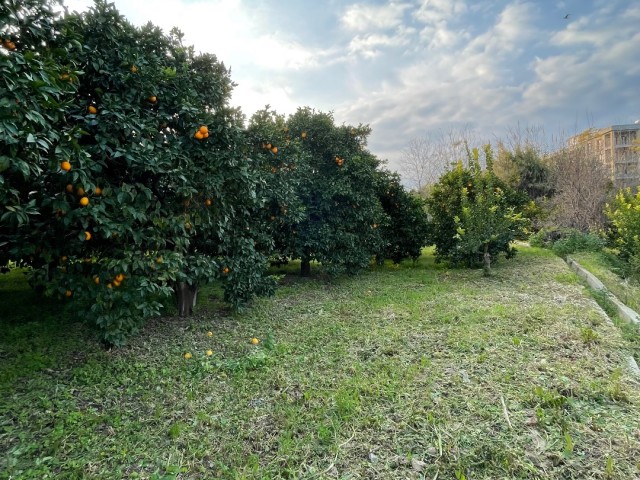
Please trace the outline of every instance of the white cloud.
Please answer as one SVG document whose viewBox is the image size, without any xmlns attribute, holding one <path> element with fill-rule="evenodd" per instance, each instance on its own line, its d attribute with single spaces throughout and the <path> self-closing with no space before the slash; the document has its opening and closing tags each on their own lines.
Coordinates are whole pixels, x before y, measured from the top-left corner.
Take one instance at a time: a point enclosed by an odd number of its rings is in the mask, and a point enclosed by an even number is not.
<svg viewBox="0 0 640 480">
<path fill-rule="evenodd" d="M 467 12 L 467 6 L 464 0 L 422 0 L 419 8 L 415 11 L 413 15 L 415 19 L 423 23 L 429 24 L 433 24 L 452 19 Z"/>
<path fill-rule="evenodd" d="M 341 19 L 342 23 L 348 30 L 353 31 L 362 32 L 374 30 L 384 30 L 391 29 L 398 26 L 402 23 L 405 10 L 411 7 L 406 3 L 400 3 L 392 2 L 385 5 L 371 5 L 360 3 L 349 6 L 344 13 Z"/>
<path fill-rule="evenodd" d="M 372 58 L 381 54 L 383 49 L 386 48 L 405 46 L 409 44 L 411 40 L 411 36 L 415 33 L 415 29 L 409 28 L 400 28 L 392 35 L 376 33 L 370 34 L 357 35 L 349 42 L 348 50 L 351 55 L 360 56 L 367 58 Z"/>
</svg>

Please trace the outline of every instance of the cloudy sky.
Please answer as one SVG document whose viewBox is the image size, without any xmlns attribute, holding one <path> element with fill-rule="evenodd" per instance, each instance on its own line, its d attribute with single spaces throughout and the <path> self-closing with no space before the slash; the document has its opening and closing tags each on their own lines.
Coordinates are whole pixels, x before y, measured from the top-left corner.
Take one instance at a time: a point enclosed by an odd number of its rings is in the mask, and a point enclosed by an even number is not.
<svg viewBox="0 0 640 480">
<path fill-rule="evenodd" d="M 137 26 L 151 21 L 167 31 L 175 25 L 185 33 L 185 41 L 203 52 L 215 53 L 232 71 L 232 77 L 237 84 L 232 103 L 241 107 L 247 116 L 268 103 L 280 113 L 291 113 L 303 105 L 334 111 L 337 122 L 368 123 L 374 129 L 368 147 L 394 169 L 411 139 L 429 134 L 468 127 L 487 140 L 502 136 L 510 128 L 544 125 L 547 134 L 572 134 L 587 127 L 631 123 L 640 118 L 640 2 L 628 0 L 509 1 L 505 0 L 407 0 L 399 2 L 330 0 L 114 0 L 118 10 Z M 70 10 L 85 10 L 90 0 L 64 0 Z"/>
</svg>

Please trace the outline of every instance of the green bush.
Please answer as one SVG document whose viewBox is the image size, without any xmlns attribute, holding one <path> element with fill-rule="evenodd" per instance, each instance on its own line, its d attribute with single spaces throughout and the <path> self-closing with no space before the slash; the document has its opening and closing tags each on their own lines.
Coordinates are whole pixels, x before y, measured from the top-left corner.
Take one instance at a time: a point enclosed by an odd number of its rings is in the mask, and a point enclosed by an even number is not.
<svg viewBox="0 0 640 480">
<path fill-rule="evenodd" d="M 606 240 L 598 235 L 591 233 L 586 233 L 576 229 L 570 228 L 551 227 L 542 229 L 531 236 L 529 240 L 532 246 L 537 247 L 550 249 L 559 256 L 563 257 L 569 254 L 580 251 L 587 251 L 596 252 L 602 250 L 606 245 Z"/>
<path fill-rule="evenodd" d="M 478 149 L 469 150 L 468 167 L 463 166 L 459 161 L 455 168 L 444 174 L 433 188 L 427 203 L 431 221 L 429 227 L 430 242 L 436 246 L 436 260 L 448 260 L 455 264 L 478 266 L 488 258 L 496 259 L 500 252 L 504 252 L 510 258 L 515 252 L 511 245 L 512 241 L 519 236 L 524 225 L 520 213 L 529 200 L 511 188 L 503 181 L 496 177 L 492 169 L 492 153 L 490 147 L 486 146 L 484 151 L 487 168 L 483 170 L 480 165 Z"/>
<path fill-rule="evenodd" d="M 640 277 L 640 187 L 635 194 L 628 188 L 619 192 L 611 203 L 606 205 L 605 209 L 605 213 L 610 222 L 608 236 L 614 247 L 618 250 L 620 259 L 627 265 L 627 270 L 626 274 L 637 278 Z"/>
</svg>

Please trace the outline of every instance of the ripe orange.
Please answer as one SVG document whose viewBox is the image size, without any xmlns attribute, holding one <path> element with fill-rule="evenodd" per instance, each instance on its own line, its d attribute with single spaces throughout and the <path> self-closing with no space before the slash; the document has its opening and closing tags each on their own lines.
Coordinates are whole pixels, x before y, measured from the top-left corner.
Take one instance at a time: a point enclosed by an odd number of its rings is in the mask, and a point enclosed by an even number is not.
<svg viewBox="0 0 640 480">
<path fill-rule="evenodd" d="M 192 358 L 192 354 L 190 352 L 186 352 L 184 355 L 185 360 L 186 359 L 190 359 Z"/>
<path fill-rule="evenodd" d="M 148 99 L 150 103 L 156 103 L 157 99 L 157 97 L 155 96 L 150 96 Z"/>
<path fill-rule="evenodd" d="M 76 192 L 78 196 L 84 196 L 85 194 L 85 190 L 81 187 L 79 187 Z"/>
<path fill-rule="evenodd" d="M 212 200 L 210 199 L 206 199 L 205 201 L 205 205 L 208 207 L 212 205 Z"/>
<path fill-rule="evenodd" d="M 130 69 L 131 73 L 137 73 L 138 70 L 136 66 L 134 64 Z"/>
<path fill-rule="evenodd" d="M 204 134 L 208 133 L 208 127 L 204 125 L 202 125 L 201 127 L 200 125 L 199 132 L 201 132 L 204 136 Z"/>
<path fill-rule="evenodd" d="M 62 256 L 61 259 L 62 262 L 66 262 L 68 259 L 68 257 L 66 256 Z"/>
<path fill-rule="evenodd" d="M 3 42 L 4 46 L 8 49 L 11 50 L 15 50 L 16 48 L 16 47 L 15 43 L 8 39 L 5 39 Z"/>
<path fill-rule="evenodd" d="M 66 188 L 67 193 L 73 193 L 73 186 L 72 184 L 68 184 L 67 183 Z"/>
<path fill-rule="evenodd" d="M 277 168 L 276 167 L 272 167 L 271 169 L 271 173 L 275 173 L 277 172 Z"/>
<path fill-rule="evenodd" d="M 303 139 L 307 137 L 307 133 L 306 132 L 302 132 L 301 134 L 301 138 L 303 138 Z"/>
<path fill-rule="evenodd" d="M 81 198 L 79 202 L 82 207 L 87 206 L 89 204 L 89 200 L 88 197 L 85 196 Z"/>
<path fill-rule="evenodd" d="M 112 289 L 113 288 L 112 283 L 108 283 L 107 286 L 108 289 Z"/>
<path fill-rule="evenodd" d="M 213 354 L 212 350 L 207 350 L 206 353 L 207 356 L 212 356 Z"/>
<path fill-rule="evenodd" d="M 278 148 L 275 146 L 271 148 L 271 152 L 274 154 L 277 154 L 278 152 Z"/>
<path fill-rule="evenodd" d="M 201 132 L 200 131 L 196 131 L 196 134 L 195 132 L 194 136 L 197 140 L 201 140 L 204 139 L 204 134 Z"/>
<path fill-rule="evenodd" d="M 207 336 L 210 337 L 214 336 L 213 335 L 213 333 L 214 332 L 211 331 L 207 332 Z"/>
<path fill-rule="evenodd" d="M 95 106 L 91 105 L 88 108 L 88 112 L 91 114 L 96 114 L 97 112 L 97 108 Z"/>
<path fill-rule="evenodd" d="M 230 271 L 231 270 L 227 267 L 224 267 L 222 271 L 223 271 L 223 275 L 224 273 L 225 275 L 229 273 Z"/>
<path fill-rule="evenodd" d="M 66 290 L 65 295 L 67 298 L 72 296 L 72 294 L 73 294 L 71 290 Z"/>
<path fill-rule="evenodd" d="M 100 278 L 97 276 L 95 276 L 93 280 L 96 285 L 99 285 L 100 283 Z"/>
<path fill-rule="evenodd" d="M 96 196 L 100 196 L 102 193 L 102 189 L 100 187 L 96 187 L 94 192 Z"/>
<path fill-rule="evenodd" d="M 60 167 L 62 170 L 67 171 L 67 172 L 71 170 L 71 166 L 70 162 L 65 160 L 66 161 L 61 162 Z"/>
<path fill-rule="evenodd" d="M 89 241 L 92 237 L 91 233 L 88 231 L 83 232 L 85 233 L 85 241 Z"/>
<path fill-rule="evenodd" d="M 272 144 L 271 143 L 267 143 L 265 146 L 266 149 L 270 149 L 272 148 Z"/>
<path fill-rule="evenodd" d="M 209 137 L 209 133 L 207 132 L 203 134 L 203 138 L 206 139 Z"/>
<path fill-rule="evenodd" d="M 251 339 L 251 342 L 253 345 L 257 345 L 261 342 L 260 341 L 259 339 L 254 337 L 254 338 Z"/>
<path fill-rule="evenodd" d="M 122 274 L 118 274 L 115 278 L 116 281 L 121 283 L 125 278 L 126 277 Z"/>
<path fill-rule="evenodd" d="M 113 280 L 113 282 L 112 282 L 115 287 L 119 287 L 121 284 L 121 282 L 117 280 Z"/>
</svg>

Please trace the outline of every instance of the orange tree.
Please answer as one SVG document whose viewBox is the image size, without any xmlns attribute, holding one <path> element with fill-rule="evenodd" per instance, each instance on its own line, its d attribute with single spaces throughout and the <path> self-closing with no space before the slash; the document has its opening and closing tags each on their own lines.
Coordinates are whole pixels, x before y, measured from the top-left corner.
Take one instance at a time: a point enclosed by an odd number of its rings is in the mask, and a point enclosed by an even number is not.
<svg viewBox="0 0 640 480">
<path fill-rule="evenodd" d="M 305 208 L 297 193 L 301 180 L 301 174 L 304 170 L 299 168 L 306 157 L 300 138 L 291 138 L 284 115 L 279 115 L 268 107 L 255 113 L 250 119 L 247 130 L 247 143 L 250 149 L 253 167 L 260 178 L 258 185 L 258 195 L 264 201 L 253 214 L 255 238 L 259 250 L 270 256 L 274 263 L 283 263 L 295 255 L 290 238 L 296 234 L 296 224 L 304 218 Z"/>
<path fill-rule="evenodd" d="M 320 112 L 307 108 L 301 108 L 287 119 L 288 135 L 301 141 L 304 156 L 300 164 L 300 181 L 297 191 L 298 197 L 304 206 L 304 217 L 292 225 L 288 249 L 292 257 L 301 259 L 301 275 L 310 275 L 310 261 L 320 261 L 329 273 L 350 272 L 367 266 L 372 256 L 379 251 L 382 241 L 379 227 L 388 221 L 376 195 L 377 167 L 381 164 L 365 147 L 370 128 L 366 126 L 335 125 L 332 114 Z"/>
<path fill-rule="evenodd" d="M 428 210 L 431 216 L 429 231 L 430 243 L 435 244 L 437 261 L 447 259 L 454 264 L 462 264 L 470 267 L 484 264 L 487 273 L 489 265 L 488 260 L 496 259 L 500 252 L 504 252 L 508 258 L 516 254 L 511 242 L 516 238 L 524 224 L 519 214 L 528 200 L 511 188 L 496 176 L 492 168 L 492 153 L 489 145 L 484 150 L 487 168 L 483 170 L 480 164 L 479 150 L 475 149 L 468 151 L 468 163 L 466 167 L 460 162 L 451 170 L 443 175 L 433 188 L 430 196 L 427 200 Z"/>
<path fill-rule="evenodd" d="M 39 273 L 47 275 L 49 266 L 53 264 L 52 257 L 41 242 L 53 232 L 61 215 L 61 192 L 65 187 L 64 172 L 71 164 L 63 163 L 74 155 L 74 139 L 79 136 L 79 128 L 66 122 L 66 116 L 70 111 L 77 88 L 77 64 L 74 60 L 79 46 L 54 13 L 55 2 L 36 0 L 7 1 L 0 4 L 0 158 L 0 266 L 5 266 L 9 260 L 16 260 L 27 265 L 33 265 Z"/>
<path fill-rule="evenodd" d="M 31 190 L 40 192 L 34 206 L 40 222 L 23 223 L 20 231 L 7 222 L 13 259 L 30 259 L 36 274 L 48 266 L 47 292 L 86 303 L 91 313 L 83 314 L 95 320 L 107 342 L 117 344 L 139 327 L 143 319 L 160 311 L 159 298 L 175 292 L 180 315 L 191 314 L 200 282 L 222 280 L 226 299 L 237 307 L 256 294 L 271 292 L 274 282 L 264 275 L 266 258 L 255 250 L 251 213 L 261 201 L 257 194 L 259 180 L 248 160 L 241 115 L 228 106 L 232 85 L 228 70 L 211 55 L 196 55 L 192 48 L 185 47 L 177 30 L 167 36 L 150 24 L 140 29 L 131 25 L 110 5 L 100 2 L 87 14 L 67 16 L 57 30 L 61 35 L 78 39 L 79 48 L 72 57 L 75 70 L 70 73 L 75 90 L 71 104 L 65 106 L 63 118 L 53 122 L 51 128 L 58 136 L 43 154 L 48 160 L 46 175 L 31 184 Z M 41 235 L 38 251 L 25 251 L 21 245 L 26 238 Z"/>
<path fill-rule="evenodd" d="M 383 241 L 381 250 L 378 254 L 378 262 L 389 259 L 398 264 L 402 259 L 409 258 L 416 260 L 421 254 L 422 248 L 428 244 L 428 232 L 429 228 L 426 210 L 426 202 L 421 198 L 406 191 L 401 182 L 400 176 L 396 173 L 385 170 L 380 170 L 377 185 L 378 198 L 389 221 L 381 225 L 381 232 Z"/>
</svg>

